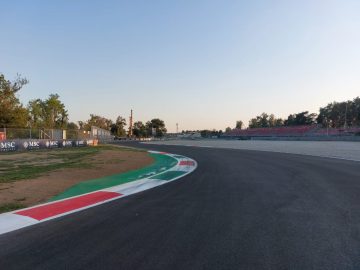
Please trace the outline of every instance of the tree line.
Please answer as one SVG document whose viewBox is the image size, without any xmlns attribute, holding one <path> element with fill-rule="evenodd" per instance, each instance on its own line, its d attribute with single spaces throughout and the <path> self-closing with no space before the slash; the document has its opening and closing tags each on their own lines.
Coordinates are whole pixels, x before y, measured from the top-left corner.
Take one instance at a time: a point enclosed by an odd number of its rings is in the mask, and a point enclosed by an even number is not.
<svg viewBox="0 0 360 270">
<path fill-rule="evenodd" d="M 111 131 L 112 134 L 119 137 L 123 137 L 127 135 L 126 126 L 126 119 L 119 115 L 115 121 L 95 114 L 90 114 L 90 118 L 87 121 L 69 122 L 69 116 L 64 103 L 60 99 L 59 94 L 50 94 L 48 98 L 44 99 L 35 99 L 28 102 L 27 106 L 23 106 L 17 96 L 18 92 L 30 81 L 18 74 L 15 80 L 11 81 L 6 79 L 4 75 L 0 73 L 0 128 L 34 128 L 57 129 L 66 129 L 75 130 L 79 129 L 89 131 L 91 130 L 91 126 L 94 126 Z M 135 137 L 163 136 L 167 131 L 163 120 L 156 118 L 144 123 L 140 121 L 135 122 L 133 126 L 133 133 Z"/>
<path fill-rule="evenodd" d="M 360 126 L 360 98 L 357 97 L 352 100 L 341 102 L 333 102 L 326 105 L 327 106 L 319 108 L 319 113 L 311 113 L 308 111 L 304 111 L 299 113 L 291 114 L 285 119 L 275 117 L 274 114 L 263 113 L 249 120 L 249 128 L 283 127 L 292 126 L 312 125 L 317 124 L 323 127 L 341 128 L 346 127 Z M 242 129 L 244 125 L 242 121 L 237 121 L 235 128 Z"/>
<path fill-rule="evenodd" d="M 126 119 L 119 115 L 114 122 L 112 120 L 98 115 L 90 114 L 90 118 L 84 122 L 79 120 L 79 128 L 83 130 L 90 130 L 92 125 L 112 132 L 110 133 L 118 137 L 123 137 L 127 136 L 127 131 L 125 127 L 127 124 Z M 155 136 L 160 137 L 164 136 L 167 131 L 164 121 L 158 118 L 156 118 L 144 123 L 141 121 L 137 121 L 133 123 L 132 133 L 136 137 L 142 138 L 147 137 Z"/>
</svg>

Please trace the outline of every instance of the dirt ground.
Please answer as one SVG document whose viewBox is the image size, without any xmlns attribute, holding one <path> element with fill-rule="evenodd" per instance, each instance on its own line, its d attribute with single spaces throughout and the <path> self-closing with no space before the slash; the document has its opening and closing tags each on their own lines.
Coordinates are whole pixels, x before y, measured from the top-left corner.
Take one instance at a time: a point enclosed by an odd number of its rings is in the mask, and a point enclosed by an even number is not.
<svg viewBox="0 0 360 270">
<path fill-rule="evenodd" d="M 86 162 L 87 168 L 63 168 L 48 172 L 34 178 L 0 183 L 0 205 L 12 205 L 29 206 L 44 202 L 56 195 L 64 191 L 75 184 L 87 180 L 125 172 L 141 168 L 148 165 L 152 164 L 153 160 L 151 156 L 146 152 L 126 150 L 104 149 L 92 155 L 86 156 L 81 162 Z M 56 158 L 49 150 L 48 152 L 28 153 L 21 153 L 0 157 L 8 162 L 15 161 L 18 163 L 26 162 L 38 166 L 45 163 L 47 164 L 57 162 L 61 162 L 61 158 Z M 48 154 L 52 156 L 52 159 L 47 159 Z"/>
</svg>

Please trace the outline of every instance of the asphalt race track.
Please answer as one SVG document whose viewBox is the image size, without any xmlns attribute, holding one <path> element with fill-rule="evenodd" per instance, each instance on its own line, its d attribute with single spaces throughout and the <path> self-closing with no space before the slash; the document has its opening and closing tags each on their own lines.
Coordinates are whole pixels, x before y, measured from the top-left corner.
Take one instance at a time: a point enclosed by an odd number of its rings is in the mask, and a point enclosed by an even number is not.
<svg viewBox="0 0 360 270">
<path fill-rule="evenodd" d="M 70 215 L 0 236 L 0 269 L 214 269 L 360 269 L 360 162 L 290 154 L 226 149 L 218 149 L 172 146 L 140 145 L 146 148 L 185 155 L 196 160 L 199 166 L 195 172 L 175 182 Z"/>
</svg>

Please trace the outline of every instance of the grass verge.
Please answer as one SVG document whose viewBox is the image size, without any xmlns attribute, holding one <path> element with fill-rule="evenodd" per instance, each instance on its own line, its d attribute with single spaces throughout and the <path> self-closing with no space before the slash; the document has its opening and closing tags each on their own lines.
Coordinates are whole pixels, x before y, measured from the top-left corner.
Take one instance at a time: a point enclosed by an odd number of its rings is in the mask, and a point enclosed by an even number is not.
<svg viewBox="0 0 360 270">
<path fill-rule="evenodd" d="M 0 213 L 3 213 L 12 211 L 26 207 L 23 204 L 19 203 L 6 203 L 4 204 L 0 204 Z"/>
<path fill-rule="evenodd" d="M 96 166 L 96 162 L 89 162 L 91 157 L 102 151 L 135 151 L 131 149 L 120 147 L 107 145 L 97 146 L 98 147 L 67 148 L 48 150 L 42 150 L 31 152 L 6 154 L 0 158 L 0 183 L 4 183 L 27 179 L 31 179 L 42 175 L 48 172 L 65 168 L 87 168 Z"/>
</svg>

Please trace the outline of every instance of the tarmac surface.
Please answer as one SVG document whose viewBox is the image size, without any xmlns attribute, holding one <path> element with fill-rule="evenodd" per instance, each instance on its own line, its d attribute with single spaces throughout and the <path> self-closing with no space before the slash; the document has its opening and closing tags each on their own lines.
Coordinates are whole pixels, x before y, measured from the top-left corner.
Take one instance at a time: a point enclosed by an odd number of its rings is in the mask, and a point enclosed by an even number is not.
<svg viewBox="0 0 360 270">
<path fill-rule="evenodd" d="M 148 144 L 175 145 L 179 145 L 201 147 L 248 150 L 263 151 L 308 155 L 334 158 L 350 160 L 360 161 L 360 142 L 342 141 L 287 141 L 265 140 L 243 140 L 207 139 L 191 140 L 169 140 L 148 142 Z"/>
<path fill-rule="evenodd" d="M 184 155 L 194 159 L 198 162 L 198 169 L 193 173 L 177 181 L 112 202 L 0 236 L 0 269 L 192 269 L 360 269 L 360 162 L 302 155 L 230 149 L 222 149 L 125 143 L 129 145 Z"/>
</svg>

